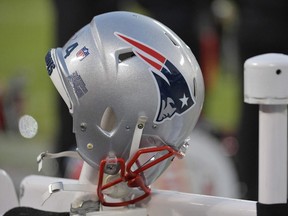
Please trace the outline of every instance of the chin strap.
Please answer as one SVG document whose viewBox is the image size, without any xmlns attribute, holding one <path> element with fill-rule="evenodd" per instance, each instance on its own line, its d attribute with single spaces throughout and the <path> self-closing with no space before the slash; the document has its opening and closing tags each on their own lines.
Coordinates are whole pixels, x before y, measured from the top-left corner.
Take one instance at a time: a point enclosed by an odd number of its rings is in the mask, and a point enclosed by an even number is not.
<svg viewBox="0 0 288 216">
<path fill-rule="evenodd" d="M 47 200 L 51 197 L 51 195 L 57 192 L 62 191 L 80 192 L 93 192 L 96 190 L 96 186 L 95 185 L 83 184 L 65 184 L 62 182 L 53 182 L 55 183 L 51 183 L 48 187 L 48 191 L 46 191 L 41 197 L 43 201 L 42 204 L 43 206 Z"/>
<path fill-rule="evenodd" d="M 38 171 L 39 173 L 42 169 L 43 165 L 43 160 L 46 159 L 50 159 L 62 157 L 68 157 L 82 159 L 79 154 L 78 152 L 74 151 L 63 151 L 65 152 L 55 153 L 43 152 L 38 155 L 37 158 L 38 167 Z"/>
<path fill-rule="evenodd" d="M 139 148 L 142 135 L 145 126 L 146 120 L 147 122 L 147 117 L 143 116 L 140 116 L 136 124 L 135 128 L 131 145 L 129 157 L 131 157 L 136 153 Z"/>
</svg>

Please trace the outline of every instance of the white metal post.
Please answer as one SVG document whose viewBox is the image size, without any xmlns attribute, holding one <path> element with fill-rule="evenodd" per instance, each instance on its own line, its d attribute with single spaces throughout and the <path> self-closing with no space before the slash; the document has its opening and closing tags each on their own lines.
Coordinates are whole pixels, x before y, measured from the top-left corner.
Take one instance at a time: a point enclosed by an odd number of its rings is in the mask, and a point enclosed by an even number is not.
<svg viewBox="0 0 288 216">
<path fill-rule="evenodd" d="M 287 105 L 260 105 L 259 112 L 259 202 L 265 204 L 286 203 L 287 199 Z"/>
<path fill-rule="evenodd" d="M 253 104 L 259 104 L 259 202 L 265 204 L 278 204 L 287 202 L 287 115 L 288 93 L 288 55 L 271 53 L 257 56 L 247 60 L 244 65 L 244 97 L 245 102 Z"/>
</svg>

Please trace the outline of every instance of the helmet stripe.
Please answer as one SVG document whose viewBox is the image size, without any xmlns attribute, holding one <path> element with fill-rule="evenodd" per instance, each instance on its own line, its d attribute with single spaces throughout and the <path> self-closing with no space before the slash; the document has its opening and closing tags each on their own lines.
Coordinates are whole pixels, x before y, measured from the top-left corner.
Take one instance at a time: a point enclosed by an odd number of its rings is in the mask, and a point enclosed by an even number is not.
<svg viewBox="0 0 288 216">
<path fill-rule="evenodd" d="M 139 56 L 140 57 L 150 65 L 157 69 L 157 70 L 161 71 L 162 70 L 162 66 L 152 60 L 148 58 L 136 51 L 136 52 Z"/>
<path fill-rule="evenodd" d="M 121 38 L 128 43 L 152 56 L 158 60 L 163 63 L 166 61 L 166 58 L 159 53 L 147 46 L 126 36 L 122 34 L 118 33 L 115 33 L 117 36 Z"/>
</svg>

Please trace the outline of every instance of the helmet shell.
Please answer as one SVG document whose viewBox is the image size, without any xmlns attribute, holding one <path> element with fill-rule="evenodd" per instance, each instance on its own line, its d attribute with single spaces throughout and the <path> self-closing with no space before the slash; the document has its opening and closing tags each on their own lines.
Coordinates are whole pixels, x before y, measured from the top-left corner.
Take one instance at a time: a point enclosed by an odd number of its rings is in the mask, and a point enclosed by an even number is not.
<svg viewBox="0 0 288 216">
<path fill-rule="evenodd" d="M 144 15 L 128 12 L 111 12 L 94 17 L 91 22 L 76 33 L 62 48 L 52 49 L 50 53 L 54 66 L 50 75 L 56 87 L 67 104 L 73 117 L 73 131 L 76 136 L 78 151 L 85 161 L 94 167 L 98 167 L 101 160 L 112 154 L 125 160 L 128 159 L 135 126 L 139 118 L 145 116 L 147 120 L 143 132 L 144 136 L 157 136 L 166 144 L 178 151 L 189 136 L 197 121 L 200 114 L 204 98 L 204 87 L 202 74 L 199 66 L 189 47 L 170 29 L 157 21 Z M 112 122 L 108 128 L 103 127 L 103 118 L 107 113 Z M 139 148 L 152 147 L 155 143 L 140 142 Z"/>
</svg>

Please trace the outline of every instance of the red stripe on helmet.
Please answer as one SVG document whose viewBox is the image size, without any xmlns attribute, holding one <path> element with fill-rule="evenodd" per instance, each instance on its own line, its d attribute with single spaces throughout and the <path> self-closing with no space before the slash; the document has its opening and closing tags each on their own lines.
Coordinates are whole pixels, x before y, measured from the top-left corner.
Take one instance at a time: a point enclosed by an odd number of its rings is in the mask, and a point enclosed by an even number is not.
<svg viewBox="0 0 288 216">
<path fill-rule="evenodd" d="M 161 71 L 162 68 L 163 67 L 152 60 L 142 55 L 138 52 L 136 52 L 139 56 L 140 57 L 149 64 L 158 70 Z"/>
<path fill-rule="evenodd" d="M 139 42 L 127 37 L 127 36 L 124 35 L 119 33 L 116 33 L 116 35 L 120 37 L 127 42 L 141 50 L 152 56 L 158 60 L 163 63 L 165 62 L 166 58 L 159 53 L 145 45 Z"/>
</svg>

